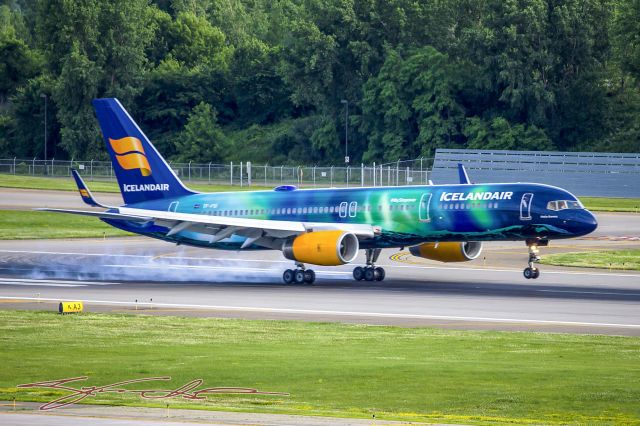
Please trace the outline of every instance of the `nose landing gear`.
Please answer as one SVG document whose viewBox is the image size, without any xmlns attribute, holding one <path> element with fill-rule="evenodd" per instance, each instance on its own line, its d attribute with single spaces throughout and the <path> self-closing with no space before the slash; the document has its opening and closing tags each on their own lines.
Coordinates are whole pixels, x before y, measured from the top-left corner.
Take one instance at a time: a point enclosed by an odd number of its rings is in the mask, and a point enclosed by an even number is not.
<svg viewBox="0 0 640 426">
<path fill-rule="evenodd" d="M 284 271 L 283 276 L 283 281 L 287 284 L 312 284 L 315 282 L 316 276 L 315 272 L 313 270 L 305 268 L 304 264 L 300 263 L 296 263 L 296 269 L 294 270 L 288 269 Z"/>
<path fill-rule="evenodd" d="M 548 242 L 544 241 L 544 242 L 531 241 L 527 240 L 527 244 L 529 253 L 528 267 L 524 268 L 523 274 L 526 279 L 537 279 L 540 274 L 540 270 L 533 265 L 541 260 L 538 255 L 539 251 L 538 246 L 540 244 L 544 246 L 548 245 Z"/>
<path fill-rule="evenodd" d="M 377 248 L 377 249 L 365 249 L 366 259 L 366 265 L 364 268 L 359 266 L 353 269 L 353 276 L 356 281 L 364 280 L 367 281 L 380 281 L 384 280 L 386 273 L 383 267 L 375 267 L 375 263 L 378 259 L 382 249 Z"/>
</svg>

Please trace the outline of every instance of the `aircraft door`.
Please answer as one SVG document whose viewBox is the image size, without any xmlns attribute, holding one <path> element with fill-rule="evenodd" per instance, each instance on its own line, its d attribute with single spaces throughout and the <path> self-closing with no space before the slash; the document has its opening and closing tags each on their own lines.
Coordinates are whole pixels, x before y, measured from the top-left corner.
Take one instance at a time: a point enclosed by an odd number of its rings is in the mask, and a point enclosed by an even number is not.
<svg viewBox="0 0 640 426">
<path fill-rule="evenodd" d="M 421 197 L 419 205 L 419 222 L 431 222 L 430 215 L 430 205 L 432 194 L 430 193 L 424 193 Z"/>
<path fill-rule="evenodd" d="M 532 193 L 525 193 L 522 197 L 520 204 L 520 220 L 532 220 L 531 213 L 531 209 L 532 201 L 534 194 Z"/>
<path fill-rule="evenodd" d="M 178 201 L 175 201 L 171 202 L 168 208 L 168 211 L 171 212 L 176 212 L 179 203 Z"/>
</svg>

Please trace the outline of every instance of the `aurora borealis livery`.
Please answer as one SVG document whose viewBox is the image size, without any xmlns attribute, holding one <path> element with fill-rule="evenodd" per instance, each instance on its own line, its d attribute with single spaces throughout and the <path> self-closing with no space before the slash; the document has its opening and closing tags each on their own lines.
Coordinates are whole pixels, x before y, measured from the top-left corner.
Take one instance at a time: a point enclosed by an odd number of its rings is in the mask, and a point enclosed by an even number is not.
<svg viewBox="0 0 640 426">
<path fill-rule="evenodd" d="M 536 248 L 552 239 L 577 237 L 592 232 L 597 226 L 594 216 L 582 206 L 575 196 L 560 188 L 530 183 L 469 184 L 360 188 L 300 189 L 285 186 L 273 191 L 234 192 L 202 194 L 191 191 L 182 184 L 155 148 L 116 99 L 96 99 L 94 104 L 125 204 L 102 211 L 52 210 L 95 216 L 120 229 L 175 243 L 230 250 L 265 249 L 282 250 L 284 255 L 296 263 L 298 269 L 285 271 L 284 282 L 312 283 L 316 275 L 302 264 L 336 265 L 353 262 L 359 249 L 366 249 L 367 267 L 354 269 L 355 279 L 384 279 L 384 270 L 374 265 L 381 248 L 413 246 L 411 252 L 416 255 L 443 261 L 471 260 L 479 254 L 482 241 L 524 240 L 530 248 L 529 268 L 525 269 L 525 278 L 537 278 L 539 271 L 534 267 Z M 88 204 L 100 206 L 87 191 L 80 177 L 74 174 L 80 189 L 86 192 L 81 196 Z M 461 181 L 467 181 L 466 172 L 461 168 Z"/>
</svg>

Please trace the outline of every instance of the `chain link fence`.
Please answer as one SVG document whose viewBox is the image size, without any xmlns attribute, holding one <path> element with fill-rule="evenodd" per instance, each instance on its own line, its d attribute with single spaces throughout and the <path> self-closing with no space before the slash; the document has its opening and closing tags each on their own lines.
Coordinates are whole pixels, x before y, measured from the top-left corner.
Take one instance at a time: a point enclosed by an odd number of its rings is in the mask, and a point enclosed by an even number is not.
<svg viewBox="0 0 640 426">
<path fill-rule="evenodd" d="M 389 163 L 354 166 L 296 166 L 284 165 L 278 166 L 253 164 L 252 162 L 232 162 L 225 164 L 188 162 L 184 163 L 169 162 L 170 166 L 182 181 L 203 184 L 220 184 L 238 186 L 261 186 L 296 185 L 300 187 L 391 186 L 414 185 L 429 184 L 434 159 L 428 158 L 420 158 L 413 160 L 406 160 Z M 84 160 L 47 160 L 10 158 L 0 160 L 0 173 L 5 174 L 32 176 L 71 177 L 71 169 L 77 169 L 86 180 L 116 180 L 111 161 Z"/>
</svg>

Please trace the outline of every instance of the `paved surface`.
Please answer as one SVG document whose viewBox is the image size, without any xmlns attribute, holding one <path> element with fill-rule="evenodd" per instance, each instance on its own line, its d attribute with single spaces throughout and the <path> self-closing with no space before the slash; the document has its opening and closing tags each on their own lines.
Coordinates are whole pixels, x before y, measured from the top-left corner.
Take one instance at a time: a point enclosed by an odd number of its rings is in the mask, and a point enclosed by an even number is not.
<svg viewBox="0 0 640 426">
<path fill-rule="evenodd" d="M 43 412 L 38 410 L 39 403 L 18 402 L 14 412 L 11 402 L 0 402 L 0 424 L 7 426 L 29 425 L 64 426 L 77 426 L 89 424 L 103 426 L 123 426 L 127 425 L 146 426 L 161 424 L 165 426 L 200 424 L 217 425 L 269 425 L 292 426 L 326 426 L 338 424 L 344 426 L 389 425 L 405 425 L 409 423 L 388 421 L 357 419 L 349 419 L 271 414 L 224 412 L 197 410 L 145 408 L 141 407 L 113 407 L 90 405 L 74 405 L 56 410 Z M 412 422 L 411 424 L 425 424 Z"/>
<path fill-rule="evenodd" d="M 26 189 L 0 188 L 0 210 L 13 209 L 29 209 L 42 207 L 55 208 L 91 208 L 81 200 L 77 191 L 34 190 Z M 120 193 L 95 193 L 94 196 L 102 203 L 108 205 L 122 205 L 123 201 Z M 88 182 L 89 188 L 92 182 Z"/>
<path fill-rule="evenodd" d="M 483 259 L 456 266 L 445 266 L 413 257 L 405 252 L 384 251 L 380 262 L 387 270 L 388 279 L 381 283 L 354 282 L 351 278 L 352 266 L 315 269 L 319 278 L 314 286 L 283 285 L 280 280 L 282 270 L 292 265 L 277 252 L 226 252 L 185 248 L 145 238 L 122 238 L 61 241 L 0 241 L 0 299 L 5 307 L 54 308 L 57 300 L 83 299 L 91 310 L 113 310 L 138 313 L 256 318 L 276 318 L 420 326 L 424 325 L 476 329 L 536 330 L 640 335 L 640 274 L 633 272 L 587 271 L 545 267 L 539 280 L 524 280 L 520 268 L 526 259 L 526 249 L 514 244 L 489 245 Z M 581 245 L 636 244 L 632 242 L 578 241 Z"/>
</svg>

